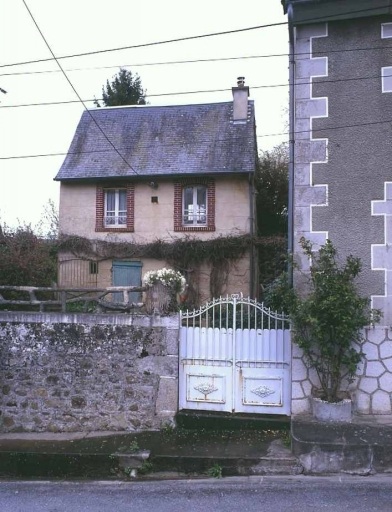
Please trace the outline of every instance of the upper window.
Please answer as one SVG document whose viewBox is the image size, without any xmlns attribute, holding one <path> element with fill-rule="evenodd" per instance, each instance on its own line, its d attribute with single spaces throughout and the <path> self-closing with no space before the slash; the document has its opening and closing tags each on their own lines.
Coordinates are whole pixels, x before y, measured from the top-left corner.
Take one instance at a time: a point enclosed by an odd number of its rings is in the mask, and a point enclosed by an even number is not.
<svg viewBox="0 0 392 512">
<path fill-rule="evenodd" d="M 385 93 L 392 92 L 392 67 L 383 67 L 382 70 L 382 92 Z"/>
<path fill-rule="evenodd" d="M 126 226 L 127 220 L 127 193 L 126 189 L 108 189 L 104 191 L 105 198 L 105 202 L 104 225 L 107 227 L 121 226 L 122 227 Z"/>
<path fill-rule="evenodd" d="M 382 23 L 381 26 L 381 38 L 384 39 L 388 38 L 392 38 L 392 23 Z"/>
<path fill-rule="evenodd" d="M 134 185 L 130 184 L 126 184 L 117 188 L 102 186 L 97 186 L 96 199 L 96 231 L 113 231 L 120 232 L 125 231 L 130 232 L 134 231 Z"/>
<path fill-rule="evenodd" d="M 197 178 L 195 179 L 184 179 L 175 183 L 174 212 L 174 231 L 215 231 L 215 183 L 213 179 Z"/>
<path fill-rule="evenodd" d="M 191 225 L 202 226 L 207 224 L 207 187 L 203 185 L 199 185 L 195 186 L 187 186 L 183 188 L 183 225 Z"/>
</svg>

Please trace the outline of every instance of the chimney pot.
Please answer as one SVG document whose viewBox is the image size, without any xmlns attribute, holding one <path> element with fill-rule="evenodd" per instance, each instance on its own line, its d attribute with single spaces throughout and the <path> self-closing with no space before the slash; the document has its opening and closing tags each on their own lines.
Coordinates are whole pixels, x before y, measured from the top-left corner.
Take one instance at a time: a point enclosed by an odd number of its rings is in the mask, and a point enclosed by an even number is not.
<svg viewBox="0 0 392 512">
<path fill-rule="evenodd" d="M 237 86 L 240 87 L 244 87 L 245 83 L 245 77 L 238 77 L 237 80 Z"/>
</svg>

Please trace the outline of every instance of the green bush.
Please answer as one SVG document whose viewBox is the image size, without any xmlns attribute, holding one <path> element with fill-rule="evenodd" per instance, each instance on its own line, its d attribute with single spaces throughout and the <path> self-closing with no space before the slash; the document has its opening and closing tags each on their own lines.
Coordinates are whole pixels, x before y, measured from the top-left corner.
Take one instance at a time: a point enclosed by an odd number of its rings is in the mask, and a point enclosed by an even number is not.
<svg viewBox="0 0 392 512">
<path fill-rule="evenodd" d="M 288 286 L 287 275 L 282 275 L 269 290 L 267 299 L 272 308 L 280 301 L 281 305 L 290 316 L 293 329 L 293 340 L 303 351 L 310 368 L 314 368 L 319 378 L 322 398 L 329 402 L 339 402 L 341 387 L 344 379 L 352 380 L 363 357 L 362 344 L 364 340 L 362 332 L 363 328 L 378 321 L 382 312 L 370 308 L 370 299 L 359 294 L 354 281 L 361 271 L 361 262 L 359 258 L 348 256 L 343 265 L 339 262 L 336 249 L 329 239 L 316 253 L 312 248 L 312 243 L 302 238 L 300 243 L 304 253 L 311 261 L 307 292 L 302 295 Z"/>
</svg>

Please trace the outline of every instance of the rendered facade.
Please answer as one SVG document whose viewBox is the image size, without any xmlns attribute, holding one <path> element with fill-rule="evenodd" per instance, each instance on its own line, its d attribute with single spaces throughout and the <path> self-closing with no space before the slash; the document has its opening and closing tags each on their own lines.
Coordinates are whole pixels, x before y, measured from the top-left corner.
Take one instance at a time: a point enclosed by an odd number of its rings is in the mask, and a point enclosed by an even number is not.
<svg viewBox="0 0 392 512">
<path fill-rule="evenodd" d="M 84 113 L 77 128 L 67 156 L 55 179 L 61 182 L 60 195 L 60 230 L 63 235 L 82 237 L 90 240 L 114 242 L 122 244 L 148 244 L 159 240 L 169 243 L 178 239 L 209 240 L 220 237 L 252 236 L 255 232 L 254 195 L 253 182 L 257 159 L 255 128 L 254 103 L 248 99 L 249 91 L 242 78 L 233 89 L 233 101 L 220 103 L 160 107 L 148 106 L 130 106 L 95 109 Z M 59 285 L 64 286 L 87 286 L 138 285 L 146 271 L 172 266 L 167 262 L 152 257 L 132 258 L 106 257 L 94 262 L 65 251 L 59 256 Z M 254 251 L 249 250 L 245 256 L 233 262 L 221 294 L 242 292 L 246 296 L 255 296 L 257 278 Z M 209 277 L 211 272 L 211 266 L 209 261 L 200 264 L 196 281 L 200 303 L 211 298 Z M 175 268 L 184 273 L 195 269 Z"/>
<path fill-rule="evenodd" d="M 361 258 L 363 269 L 358 283 L 361 293 L 370 297 L 374 308 L 379 308 L 383 311 L 382 325 L 366 330 L 367 341 L 363 349 L 366 356 L 356 383 L 351 388 L 357 412 L 365 414 L 391 414 L 392 370 L 392 264 L 392 150 L 391 139 L 392 99 L 392 3 L 376 0 L 283 0 L 282 4 L 288 17 L 290 41 L 290 91 L 292 178 L 292 247 L 297 260 L 305 272 L 309 262 L 302 256 L 298 241 L 303 236 L 318 246 L 330 238 L 343 258 L 350 254 Z M 309 411 L 308 398 L 317 381 L 314 374 L 307 369 L 298 350 L 294 346 L 293 373 L 293 414 Z M 295 286 L 302 286 L 300 277 L 294 276 Z"/>
</svg>

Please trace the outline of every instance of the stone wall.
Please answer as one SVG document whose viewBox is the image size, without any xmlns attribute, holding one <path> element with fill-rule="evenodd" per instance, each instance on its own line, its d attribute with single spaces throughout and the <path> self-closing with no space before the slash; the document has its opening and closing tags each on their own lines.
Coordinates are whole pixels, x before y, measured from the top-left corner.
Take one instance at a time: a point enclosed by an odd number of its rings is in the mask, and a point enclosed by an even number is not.
<svg viewBox="0 0 392 512">
<path fill-rule="evenodd" d="M 347 383 L 347 389 L 354 401 L 354 411 L 360 414 L 388 415 L 392 414 L 392 332 L 390 327 L 378 326 L 366 329 L 364 333 L 366 340 L 362 347 L 365 356 L 359 367 L 356 380 L 352 384 Z M 313 387 L 318 388 L 318 380 L 314 370 L 307 368 L 302 352 L 295 344 L 292 353 L 292 415 L 311 412 L 309 399 Z"/>
<path fill-rule="evenodd" d="M 27 431 L 36 432 L 107 431 L 126 431 L 156 429 L 168 421 L 172 421 L 177 410 L 178 366 L 178 315 L 170 317 L 117 315 L 7 313 L 0 312 L 0 394 L 1 400 L 0 431 L 7 432 Z"/>
</svg>

